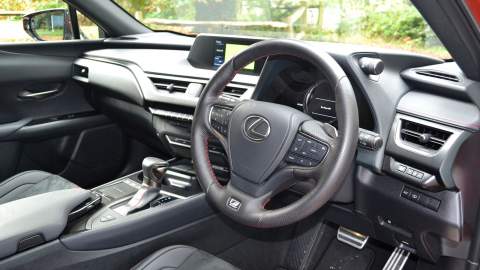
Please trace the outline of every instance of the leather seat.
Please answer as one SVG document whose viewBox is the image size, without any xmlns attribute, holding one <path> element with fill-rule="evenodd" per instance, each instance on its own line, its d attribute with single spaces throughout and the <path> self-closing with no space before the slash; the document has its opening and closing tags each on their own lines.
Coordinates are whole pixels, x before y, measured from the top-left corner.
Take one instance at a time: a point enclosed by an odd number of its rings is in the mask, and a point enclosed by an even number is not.
<svg viewBox="0 0 480 270">
<path fill-rule="evenodd" d="M 57 175 L 41 171 L 26 171 L 13 176 L 2 182 L 0 182 L 0 204 L 2 204 L 16 200 L 53 191 L 75 188 L 78 188 L 78 186 L 63 178 Z"/>
<path fill-rule="evenodd" d="M 204 251 L 189 246 L 177 245 L 164 248 L 156 252 L 140 262 L 132 269 L 137 270 L 239 270 L 237 268 L 219 258 L 216 257 Z"/>
</svg>

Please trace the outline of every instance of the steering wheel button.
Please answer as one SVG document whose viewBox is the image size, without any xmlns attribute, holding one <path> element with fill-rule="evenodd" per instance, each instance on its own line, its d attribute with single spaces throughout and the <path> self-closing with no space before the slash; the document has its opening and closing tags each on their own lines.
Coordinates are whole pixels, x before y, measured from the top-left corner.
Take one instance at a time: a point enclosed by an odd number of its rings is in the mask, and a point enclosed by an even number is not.
<svg viewBox="0 0 480 270">
<path fill-rule="evenodd" d="M 301 146 L 299 146 L 293 145 L 291 149 L 291 152 L 298 154 L 299 154 L 303 151 L 302 150 Z"/>
<path fill-rule="evenodd" d="M 308 154 L 309 152 L 308 157 L 310 157 L 310 158 L 318 161 L 322 161 L 326 154 L 328 150 L 328 147 L 322 144 L 318 143 L 316 143 L 316 146 L 312 148 L 309 149 Z"/>
<path fill-rule="evenodd" d="M 302 149 L 303 145 L 303 141 L 299 142 L 296 140 L 295 141 L 293 144 L 292 148 L 295 148 L 293 147 L 300 149 Z"/>
<path fill-rule="evenodd" d="M 305 158 L 300 158 L 302 157 L 298 158 L 298 160 L 297 164 L 303 166 L 307 166 L 307 159 Z"/>
<path fill-rule="evenodd" d="M 320 160 L 321 159 L 323 155 L 322 154 L 318 149 L 314 148 L 310 148 L 308 152 L 308 155 L 307 156 L 311 158 L 316 160 Z"/>
<path fill-rule="evenodd" d="M 319 163 L 311 160 L 307 160 L 307 164 L 306 165 L 310 167 L 311 167 L 315 166 Z"/>
<path fill-rule="evenodd" d="M 298 161 L 297 156 L 292 154 L 288 154 L 287 156 L 287 160 L 288 162 L 297 163 Z"/>
<path fill-rule="evenodd" d="M 305 141 L 305 137 L 301 136 L 302 135 L 297 135 L 295 139 L 295 143 L 302 144 L 302 146 Z"/>
</svg>

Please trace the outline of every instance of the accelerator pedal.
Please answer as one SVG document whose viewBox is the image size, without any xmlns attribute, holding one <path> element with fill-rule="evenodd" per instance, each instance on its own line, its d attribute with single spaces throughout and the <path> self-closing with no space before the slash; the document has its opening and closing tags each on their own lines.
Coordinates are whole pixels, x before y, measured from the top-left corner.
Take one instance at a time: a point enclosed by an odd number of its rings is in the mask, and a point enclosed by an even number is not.
<svg viewBox="0 0 480 270">
<path fill-rule="evenodd" d="M 369 236 L 364 235 L 355 231 L 348 229 L 344 227 L 340 226 L 338 229 L 337 234 L 337 240 L 348 245 L 353 247 L 359 250 L 363 249 L 367 242 L 369 238 Z"/>
</svg>

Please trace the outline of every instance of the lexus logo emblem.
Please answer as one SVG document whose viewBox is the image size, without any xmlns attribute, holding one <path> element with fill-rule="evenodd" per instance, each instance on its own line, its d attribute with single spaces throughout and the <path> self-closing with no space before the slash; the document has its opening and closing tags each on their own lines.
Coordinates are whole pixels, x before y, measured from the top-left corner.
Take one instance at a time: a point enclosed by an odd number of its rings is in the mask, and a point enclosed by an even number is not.
<svg viewBox="0 0 480 270">
<path fill-rule="evenodd" d="M 232 210 L 237 211 L 241 208 L 241 204 L 242 205 L 240 201 L 232 197 L 229 197 L 227 201 L 227 206 L 231 208 Z"/>
<path fill-rule="evenodd" d="M 246 137 L 251 140 L 257 142 L 265 140 L 269 135 L 270 133 L 270 123 L 263 117 L 255 115 L 251 115 L 253 116 L 250 116 L 245 119 L 243 129 Z"/>
</svg>

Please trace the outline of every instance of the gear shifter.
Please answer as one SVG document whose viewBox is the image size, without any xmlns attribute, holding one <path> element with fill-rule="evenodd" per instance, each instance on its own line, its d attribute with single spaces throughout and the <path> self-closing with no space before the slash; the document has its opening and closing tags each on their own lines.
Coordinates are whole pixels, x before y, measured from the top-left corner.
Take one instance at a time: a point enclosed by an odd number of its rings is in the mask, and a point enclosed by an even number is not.
<svg viewBox="0 0 480 270">
<path fill-rule="evenodd" d="M 158 197 L 162 181 L 168 167 L 169 163 L 161 159 L 156 158 L 152 157 L 147 157 L 142 161 L 143 181 L 142 186 L 130 200 L 127 205 L 128 210 L 127 215 L 141 209 Z"/>
</svg>

